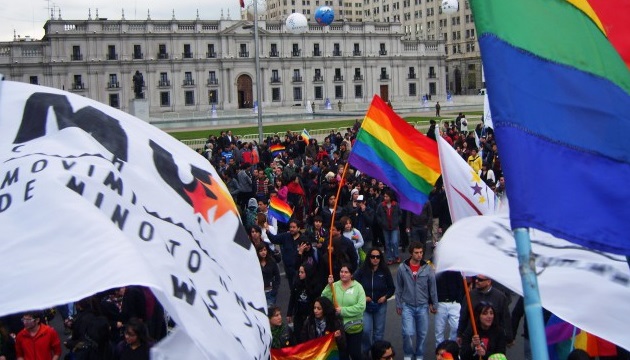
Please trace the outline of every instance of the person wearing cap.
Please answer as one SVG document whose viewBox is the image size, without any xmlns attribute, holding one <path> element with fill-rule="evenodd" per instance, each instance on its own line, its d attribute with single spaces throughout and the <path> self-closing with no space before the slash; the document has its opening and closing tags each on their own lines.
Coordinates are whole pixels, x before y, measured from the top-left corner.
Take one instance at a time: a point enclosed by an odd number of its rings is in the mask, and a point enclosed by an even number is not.
<svg viewBox="0 0 630 360">
<path fill-rule="evenodd" d="M 51 327 L 40 322 L 43 317 L 42 312 L 36 311 L 28 311 L 23 314 L 21 319 L 24 327 L 17 335 L 15 342 L 16 355 L 18 360 L 58 360 L 61 355 L 61 343 L 57 332 Z"/>
</svg>

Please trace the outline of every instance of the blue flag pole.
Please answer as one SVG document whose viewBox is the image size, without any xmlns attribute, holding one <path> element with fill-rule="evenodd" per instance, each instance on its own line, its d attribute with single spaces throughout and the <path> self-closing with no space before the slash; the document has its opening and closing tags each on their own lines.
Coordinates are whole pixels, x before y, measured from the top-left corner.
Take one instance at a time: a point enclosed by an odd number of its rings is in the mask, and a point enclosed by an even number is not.
<svg viewBox="0 0 630 360">
<path fill-rule="evenodd" d="M 534 260 L 531 256 L 531 243 L 528 229 L 524 228 L 516 228 L 514 232 L 519 263 L 519 269 L 521 277 L 524 297 L 524 303 L 525 311 L 528 327 L 530 343 L 532 351 L 532 358 L 539 360 L 549 360 L 542 309 L 535 268 Z"/>
</svg>

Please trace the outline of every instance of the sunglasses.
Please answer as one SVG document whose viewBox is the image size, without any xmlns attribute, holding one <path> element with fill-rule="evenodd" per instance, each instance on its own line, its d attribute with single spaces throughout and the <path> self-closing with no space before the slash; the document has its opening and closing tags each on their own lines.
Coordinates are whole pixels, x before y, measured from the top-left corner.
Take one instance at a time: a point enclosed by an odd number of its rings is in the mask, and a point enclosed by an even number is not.
<svg viewBox="0 0 630 360">
<path fill-rule="evenodd" d="M 476 277 L 475 280 L 477 282 L 483 282 L 488 280 L 490 279 L 484 278 L 480 278 Z"/>
<path fill-rule="evenodd" d="M 379 255 L 370 255 L 370 258 L 373 259 L 379 259 L 382 257 Z"/>
</svg>

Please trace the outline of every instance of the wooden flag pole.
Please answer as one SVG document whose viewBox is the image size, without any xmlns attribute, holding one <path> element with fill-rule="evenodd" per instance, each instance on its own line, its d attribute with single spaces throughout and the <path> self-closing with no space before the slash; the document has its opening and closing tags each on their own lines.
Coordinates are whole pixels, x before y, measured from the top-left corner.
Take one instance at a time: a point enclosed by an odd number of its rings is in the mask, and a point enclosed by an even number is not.
<svg viewBox="0 0 630 360">
<path fill-rule="evenodd" d="M 333 276 L 332 255 L 333 248 L 332 241 L 332 230 L 335 223 L 335 216 L 341 190 L 349 164 L 347 161 L 343 170 L 341 181 L 339 183 L 336 195 L 335 202 L 332 214 L 331 222 L 331 226 L 329 230 L 328 258 L 329 264 L 329 276 Z M 330 285 L 333 299 L 333 304 L 337 307 L 338 305 L 336 300 L 336 296 L 333 284 Z"/>
<path fill-rule="evenodd" d="M 478 333 L 475 316 L 474 315 L 474 310 L 472 306 L 472 300 L 471 302 L 470 292 L 468 284 L 466 280 L 466 275 L 465 277 L 462 273 L 462 278 L 464 286 L 465 294 L 469 316 L 470 321 L 473 333 L 473 337 L 474 336 L 478 335 Z M 467 344 L 463 344 L 462 342 L 461 346 L 470 346 Z M 482 356 L 480 354 L 479 356 L 479 360 L 482 360 Z"/>
</svg>

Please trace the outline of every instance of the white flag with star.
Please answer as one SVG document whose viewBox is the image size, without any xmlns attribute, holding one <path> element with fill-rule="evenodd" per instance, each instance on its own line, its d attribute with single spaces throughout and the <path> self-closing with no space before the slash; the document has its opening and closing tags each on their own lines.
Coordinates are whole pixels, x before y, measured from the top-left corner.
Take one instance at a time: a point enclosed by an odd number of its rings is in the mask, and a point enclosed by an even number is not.
<svg viewBox="0 0 630 360">
<path fill-rule="evenodd" d="M 452 221 L 455 222 L 463 218 L 471 216 L 493 214 L 495 211 L 495 193 L 483 182 L 479 176 L 463 159 L 441 136 L 437 136 L 440 162 L 445 189 Z"/>
</svg>

